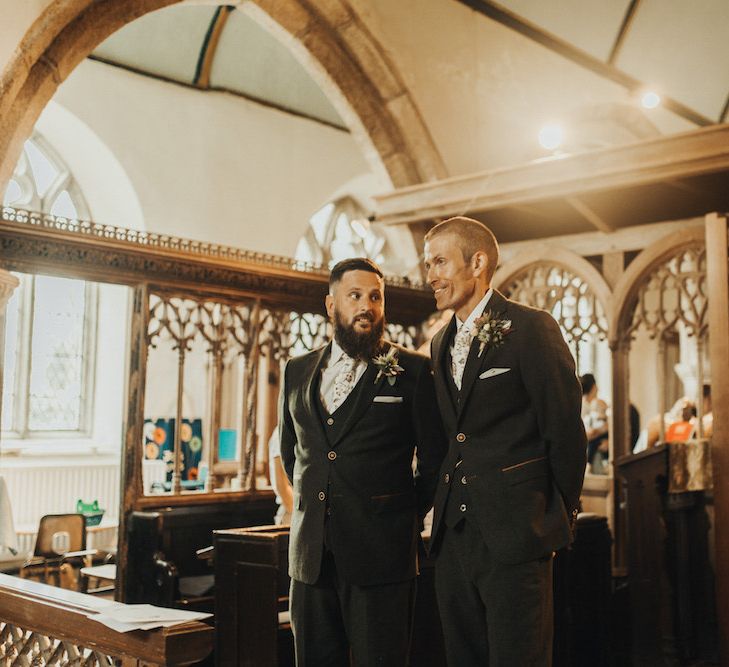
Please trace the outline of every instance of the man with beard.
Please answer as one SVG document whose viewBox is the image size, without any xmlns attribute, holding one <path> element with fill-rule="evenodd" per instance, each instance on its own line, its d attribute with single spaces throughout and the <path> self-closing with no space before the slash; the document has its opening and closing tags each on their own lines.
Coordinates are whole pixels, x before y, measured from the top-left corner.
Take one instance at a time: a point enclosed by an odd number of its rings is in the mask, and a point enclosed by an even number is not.
<svg viewBox="0 0 729 667">
<path fill-rule="evenodd" d="M 350 651 L 355 665 L 403 666 L 407 664 L 416 571 L 416 557 L 421 521 L 431 505 L 439 467 L 445 453 L 445 440 L 438 413 L 428 358 L 384 341 L 384 282 L 380 269 L 370 260 L 357 258 L 342 261 L 331 270 L 326 308 L 334 327 L 334 339 L 325 347 L 289 361 L 284 372 L 279 418 L 282 461 L 295 490 L 289 547 L 290 611 L 298 666 L 339 667 L 350 664 Z M 413 473 L 413 456 L 417 450 L 417 464 Z"/>
</svg>

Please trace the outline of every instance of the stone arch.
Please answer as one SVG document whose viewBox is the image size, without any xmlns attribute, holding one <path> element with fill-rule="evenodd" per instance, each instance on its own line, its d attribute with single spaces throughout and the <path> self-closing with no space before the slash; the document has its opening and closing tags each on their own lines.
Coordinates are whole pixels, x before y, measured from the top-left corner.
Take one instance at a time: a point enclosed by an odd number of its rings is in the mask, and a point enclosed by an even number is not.
<svg viewBox="0 0 729 667">
<path fill-rule="evenodd" d="M 363 25 L 345 1 L 328 3 L 318 11 L 305 0 L 254 0 L 256 7 L 248 10 L 278 29 L 328 95 L 347 122 L 373 170 L 386 175 L 396 188 L 445 177 L 445 167 L 413 99 L 381 46 Z M 109 35 L 144 14 L 180 2 L 176 0 L 105 0 L 90 3 L 86 0 L 64 0 L 52 3 L 38 17 L 25 34 L 0 79 L 0 190 L 4 189 L 19 155 L 23 140 L 28 137 L 37 118 L 60 84 L 87 55 Z"/>
</svg>

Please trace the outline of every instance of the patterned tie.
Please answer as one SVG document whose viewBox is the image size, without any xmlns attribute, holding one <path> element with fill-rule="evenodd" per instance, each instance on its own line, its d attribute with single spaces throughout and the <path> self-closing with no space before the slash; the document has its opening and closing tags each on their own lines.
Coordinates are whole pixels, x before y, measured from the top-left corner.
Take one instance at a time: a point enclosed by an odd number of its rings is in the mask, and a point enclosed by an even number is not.
<svg viewBox="0 0 729 667">
<path fill-rule="evenodd" d="M 332 397 L 329 408 L 332 413 L 343 403 L 351 391 L 354 385 L 356 360 L 346 355 L 342 355 L 340 362 L 340 368 L 335 380 Z"/>
<path fill-rule="evenodd" d="M 469 329 L 462 325 L 454 339 L 454 344 L 451 356 L 451 370 L 454 382 L 460 392 L 462 384 L 462 379 L 464 370 L 473 338 Z"/>
</svg>

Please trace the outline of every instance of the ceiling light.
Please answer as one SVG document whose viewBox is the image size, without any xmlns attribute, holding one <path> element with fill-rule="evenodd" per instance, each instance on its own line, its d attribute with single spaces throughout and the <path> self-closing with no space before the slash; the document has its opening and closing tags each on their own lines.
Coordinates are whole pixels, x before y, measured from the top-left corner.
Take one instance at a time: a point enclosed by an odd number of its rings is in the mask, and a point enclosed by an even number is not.
<svg viewBox="0 0 729 667">
<path fill-rule="evenodd" d="M 641 104 L 644 108 L 648 109 L 652 109 L 657 107 L 660 103 L 661 99 L 659 95 L 653 91 L 647 91 L 642 94 L 641 99 Z"/>
<path fill-rule="evenodd" d="M 539 142 L 542 147 L 548 150 L 553 150 L 560 146 L 563 140 L 563 130 L 561 126 L 556 124 L 548 124 L 541 128 L 538 135 Z"/>
</svg>

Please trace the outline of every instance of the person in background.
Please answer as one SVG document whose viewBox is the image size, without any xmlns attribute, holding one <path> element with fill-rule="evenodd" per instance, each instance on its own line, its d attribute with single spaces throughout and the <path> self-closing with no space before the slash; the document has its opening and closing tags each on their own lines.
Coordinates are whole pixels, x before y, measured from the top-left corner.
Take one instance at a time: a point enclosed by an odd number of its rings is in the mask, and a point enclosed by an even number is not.
<svg viewBox="0 0 729 667">
<path fill-rule="evenodd" d="M 580 377 L 580 381 L 582 388 L 582 401 L 581 414 L 588 440 L 587 459 L 592 473 L 599 474 L 607 474 L 605 463 L 608 457 L 608 426 L 607 403 L 597 397 L 598 389 L 594 375 L 588 372 Z"/>
<path fill-rule="evenodd" d="M 275 525 L 290 525 L 293 503 L 293 494 L 292 487 L 286 475 L 281 459 L 279 432 L 278 433 L 278 426 L 274 428 L 268 443 L 269 455 L 269 471 L 271 484 L 276 496 L 276 502 L 278 506 L 274 519 Z"/>
</svg>

